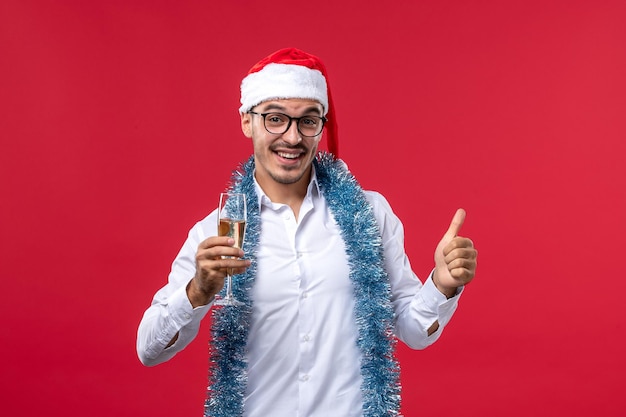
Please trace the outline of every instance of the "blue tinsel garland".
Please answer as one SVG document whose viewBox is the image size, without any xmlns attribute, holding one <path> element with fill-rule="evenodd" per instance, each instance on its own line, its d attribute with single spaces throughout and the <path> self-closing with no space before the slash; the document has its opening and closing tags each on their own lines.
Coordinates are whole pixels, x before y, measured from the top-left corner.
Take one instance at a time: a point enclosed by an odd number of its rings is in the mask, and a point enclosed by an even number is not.
<svg viewBox="0 0 626 417">
<path fill-rule="evenodd" d="M 399 366 L 394 356 L 395 340 L 393 333 L 393 310 L 390 299 L 390 288 L 387 275 L 383 267 L 383 253 L 381 236 L 372 209 L 357 181 L 341 161 L 335 160 L 331 154 L 320 153 L 314 163 L 319 184 L 342 234 L 345 243 L 356 302 L 355 317 L 359 333 L 357 344 L 362 354 L 361 371 L 362 377 L 363 417 L 399 416 L 400 400 Z M 255 162 L 252 157 L 233 174 L 231 191 L 245 194 L 249 204 L 244 246 L 251 265 L 244 274 L 239 275 L 233 282 L 233 295 L 245 305 L 237 307 L 227 306 L 213 310 L 213 317 L 208 395 L 205 405 L 205 417 L 233 417 L 243 415 L 243 403 L 247 380 L 247 366 L 245 351 L 251 318 L 252 302 L 249 295 L 257 272 L 256 254 L 260 232 L 260 216 L 253 176 Z"/>
</svg>

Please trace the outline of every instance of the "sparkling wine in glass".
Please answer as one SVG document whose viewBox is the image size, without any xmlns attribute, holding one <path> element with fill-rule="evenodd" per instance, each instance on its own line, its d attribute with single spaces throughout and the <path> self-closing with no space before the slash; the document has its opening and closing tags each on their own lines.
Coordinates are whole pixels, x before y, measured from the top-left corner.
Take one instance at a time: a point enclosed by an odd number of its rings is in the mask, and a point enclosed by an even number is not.
<svg viewBox="0 0 626 417">
<path fill-rule="evenodd" d="M 221 193 L 218 211 L 218 236 L 227 236 L 233 238 L 235 242 L 233 247 L 243 248 L 247 215 L 246 202 L 245 194 L 235 193 Z M 232 269 L 227 269 L 226 293 L 225 297 L 215 301 L 215 304 L 220 305 L 238 306 L 244 304 L 235 299 L 232 293 Z"/>
</svg>

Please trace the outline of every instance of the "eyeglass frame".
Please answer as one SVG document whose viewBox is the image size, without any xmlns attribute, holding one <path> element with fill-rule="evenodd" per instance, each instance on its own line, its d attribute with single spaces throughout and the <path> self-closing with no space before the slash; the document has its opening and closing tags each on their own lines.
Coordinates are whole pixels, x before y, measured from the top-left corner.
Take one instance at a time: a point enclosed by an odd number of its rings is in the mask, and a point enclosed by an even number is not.
<svg viewBox="0 0 626 417">
<path fill-rule="evenodd" d="M 320 135 L 323 131 L 325 124 L 328 120 L 326 117 L 322 116 L 313 115 L 309 115 L 298 117 L 292 117 L 286 114 L 279 112 L 275 112 L 259 113 L 251 110 L 247 112 L 249 114 L 258 115 L 263 117 L 263 121 L 264 127 L 267 132 L 271 134 L 283 134 L 287 132 L 290 128 L 294 119 L 296 122 L 296 126 L 299 134 L 305 137 L 310 138 L 314 138 Z M 304 134 L 300 129 L 299 123 L 301 119 L 304 119 L 308 117 L 318 117 L 322 122 L 322 126 L 319 133 L 312 136 Z M 289 119 L 287 126 L 283 132 L 279 133 L 272 132 L 267 128 L 266 121 L 266 117 L 272 114 L 276 114 L 284 116 Z"/>
</svg>

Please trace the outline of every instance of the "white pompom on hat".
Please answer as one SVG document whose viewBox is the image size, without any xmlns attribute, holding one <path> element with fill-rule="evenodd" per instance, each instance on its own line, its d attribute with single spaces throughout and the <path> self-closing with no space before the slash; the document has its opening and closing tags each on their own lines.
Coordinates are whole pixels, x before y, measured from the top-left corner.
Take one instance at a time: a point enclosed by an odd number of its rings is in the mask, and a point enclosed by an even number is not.
<svg viewBox="0 0 626 417">
<path fill-rule="evenodd" d="M 338 157 L 337 128 L 336 119 L 326 71 L 322 61 L 317 57 L 295 48 L 286 48 L 277 51 L 263 59 L 253 66 L 241 83 L 241 102 L 240 113 L 245 113 L 264 101 L 279 99 L 298 98 L 316 100 L 324 107 L 324 115 L 328 120 L 325 126 L 328 151 Z"/>
</svg>

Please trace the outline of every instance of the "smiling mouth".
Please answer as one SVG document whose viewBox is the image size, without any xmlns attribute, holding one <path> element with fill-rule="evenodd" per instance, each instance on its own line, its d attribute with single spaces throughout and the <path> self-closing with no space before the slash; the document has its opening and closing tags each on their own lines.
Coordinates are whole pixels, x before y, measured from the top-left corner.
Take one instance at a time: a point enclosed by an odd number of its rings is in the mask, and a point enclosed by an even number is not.
<svg viewBox="0 0 626 417">
<path fill-rule="evenodd" d="M 290 153 L 277 151 L 276 153 L 282 158 L 286 159 L 293 160 L 300 158 L 303 153 Z"/>
</svg>

